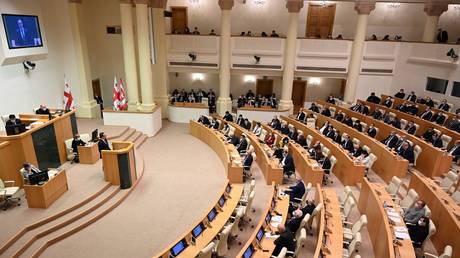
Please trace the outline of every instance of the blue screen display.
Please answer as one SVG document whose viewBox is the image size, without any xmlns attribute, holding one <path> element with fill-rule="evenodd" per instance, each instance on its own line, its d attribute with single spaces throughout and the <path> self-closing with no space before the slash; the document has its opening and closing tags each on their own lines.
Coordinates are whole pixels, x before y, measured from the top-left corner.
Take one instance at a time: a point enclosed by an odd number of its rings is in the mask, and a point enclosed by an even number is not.
<svg viewBox="0 0 460 258">
<path fill-rule="evenodd" d="M 214 208 L 208 213 L 207 217 L 209 222 L 211 222 L 215 219 L 216 215 L 216 210 Z"/>
<path fill-rule="evenodd" d="M 252 243 L 246 250 L 243 255 L 244 258 L 251 258 L 254 252 L 254 246 L 253 248 Z"/>
<path fill-rule="evenodd" d="M 172 255 L 175 256 L 179 255 L 186 247 L 186 244 L 184 240 L 182 240 L 176 244 L 171 250 Z"/>
<path fill-rule="evenodd" d="M 230 184 L 228 184 L 226 188 L 226 192 L 229 193 L 230 193 L 232 188 Z"/>
<path fill-rule="evenodd" d="M 266 224 L 269 224 L 271 220 L 271 215 L 269 212 L 266 216 L 265 220 Z"/>
<path fill-rule="evenodd" d="M 197 238 L 203 231 L 203 226 L 201 223 L 195 227 L 192 231 L 192 234 L 194 238 Z"/>
<path fill-rule="evenodd" d="M 34 47 L 39 47 L 43 46 L 42 36 L 41 35 L 38 16 L 24 15 L 2 14 L 2 17 L 5 31 L 7 38 L 9 49 L 25 48 Z"/>
<path fill-rule="evenodd" d="M 264 235 L 264 229 L 262 228 L 260 228 L 256 236 L 257 241 L 260 242 Z"/>
<path fill-rule="evenodd" d="M 219 200 L 219 206 L 222 207 L 223 207 L 225 203 L 225 199 L 223 195 Z"/>
</svg>

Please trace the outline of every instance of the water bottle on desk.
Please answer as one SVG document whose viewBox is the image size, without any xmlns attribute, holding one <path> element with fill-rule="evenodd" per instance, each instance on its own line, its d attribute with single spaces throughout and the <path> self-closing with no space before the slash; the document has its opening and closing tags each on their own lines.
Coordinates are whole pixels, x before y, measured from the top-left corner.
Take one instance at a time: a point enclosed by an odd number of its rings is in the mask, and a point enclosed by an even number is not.
<svg viewBox="0 0 460 258">
<path fill-rule="evenodd" d="M 388 207 L 388 205 L 386 201 L 384 201 L 383 204 L 384 209 L 386 210 Z"/>
</svg>

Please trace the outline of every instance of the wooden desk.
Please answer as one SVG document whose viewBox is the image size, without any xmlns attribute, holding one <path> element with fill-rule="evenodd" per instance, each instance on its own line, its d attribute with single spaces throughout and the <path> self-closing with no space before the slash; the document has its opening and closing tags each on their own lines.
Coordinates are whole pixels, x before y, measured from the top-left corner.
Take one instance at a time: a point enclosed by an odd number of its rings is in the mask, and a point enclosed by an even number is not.
<svg viewBox="0 0 460 258">
<path fill-rule="evenodd" d="M 297 173 L 301 176 L 302 180 L 307 183 L 313 183 L 311 185 L 322 184 L 324 172 L 323 170 L 316 160 L 310 159 L 306 151 L 303 147 L 296 143 L 291 139 L 289 143 L 289 148 L 290 152 L 293 157 L 296 168 Z M 280 141 L 286 136 L 281 134 L 279 131 L 274 130 L 270 127 L 268 125 L 262 124 L 263 128 L 269 133 L 274 133 L 277 137 L 278 142 L 276 144 Z"/>
<path fill-rule="evenodd" d="M 343 252 L 343 227 L 342 218 L 339 201 L 337 195 L 333 189 L 328 188 L 322 190 L 322 195 L 324 207 L 324 225 L 320 224 L 320 228 L 324 229 L 319 234 L 324 236 L 318 236 L 318 239 L 314 257 L 319 257 L 319 254 L 322 253 L 324 257 L 340 257 Z"/>
<path fill-rule="evenodd" d="M 414 144 L 420 146 L 422 150 L 417 160 L 415 168 L 425 175 L 430 177 L 439 176 L 450 170 L 453 157 L 447 154 L 447 152 L 435 147 L 421 139 L 402 130 L 393 127 L 393 126 L 386 124 L 382 121 L 374 119 L 373 117 L 364 115 L 339 106 L 330 104 L 320 100 L 316 102 L 327 107 L 334 107 L 337 111 L 340 110 L 349 116 L 354 117 L 369 125 L 374 123 L 375 127 L 379 129 L 379 131 L 375 138 L 376 140 L 380 141 L 384 139 L 389 135 L 391 131 L 395 131 L 399 136 L 404 136 Z"/>
<path fill-rule="evenodd" d="M 316 124 L 318 128 L 321 128 L 326 121 L 327 121 L 336 129 L 343 133 L 347 133 L 350 137 L 360 139 L 361 145 L 367 145 L 371 150 L 371 151 L 377 158 L 372 168 L 376 174 L 380 176 L 386 182 L 390 181 L 393 176 L 396 176 L 402 178 L 406 176 L 409 162 L 397 155 L 394 151 L 390 150 L 383 144 L 379 141 L 344 124 L 332 118 L 307 110 L 309 111 L 304 111 L 308 114 L 313 114 L 317 116 Z"/>
<path fill-rule="evenodd" d="M 370 107 L 370 114 L 378 108 L 386 111 L 387 112 L 391 112 L 395 114 L 397 118 L 407 120 L 408 122 L 413 121 L 420 126 L 418 130 L 417 129 L 416 135 L 421 137 L 425 131 L 433 127 L 441 132 L 445 135 L 452 137 L 452 139 L 446 148 L 453 146 L 454 142 L 460 139 L 460 134 L 443 126 L 436 124 L 438 123 L 428 121 L 416 116 L 411 115 L 400 111 L 393 108 L 388 108 L 385 106 L 361 100 L 356 101 Z"/>
<path fill-rule="evenodd" d="M 137 180 L 137 176 L 135 158 L 134 147 L 134 143 L 130 142 L 112 142 L 112 150 L 103 150 L 102 153 L 103 166 L 104 176 L 105 180 L 109 182 L 113 185 L 120 185 L 120 189 L 126 189 L 131 187 Z"/>
<path fill-rule="evenodd" d="M 439 253 L 441 253 L 446 245 L 451 245 L 453 249 L 453 257 L 460 258 L 460 231 L 460 208 L 451 197 L 445 192 L 432 180 L 417 172 L 412 175 L 409 187 L 413 189 L 418 193 L 421 200 L 425 201 L 432 212 L 431 217 L 438 231 L 430 238 L 433 244 Z"/>
<path fill-rule="evenodd" d="M 323 207 L 318 215 L 317 214 L 318 218 L 315 220 L 317 224 L 316 226 L 317 230 L 316 232 L 317 234 L 317 243 L 313 257 L 320 257 L 320 254 L 323 253 L 323 245 L 325 237 L 326 220 L 325 215 L 325 207 Z M 324 202 L 324 197 L 322 189 L 320 184 L 318 184 L 317 186 L 316 184 L 315 198 L 315 202 L 317 205 L 321 203 L 321 204 L 325 205 Z M 338 256 L 341 257 L 342 255 Z"/>
<path fill-rule="evenodd" d="M 233 212 L 237 206 L 243 191 L 243 184 L 232 184 L 232 189 L 229 195 L 231 199 L 227 199 L 224 206 L 221 211 L 211 223 L 212 227 L 206 228 L 200 236 L 196 240 L 195 245 L 190 245 L 191 235 L 192 230 L 200 223 L 206 220 L 206 215 L 210 212 L 212 208 L 216 207 L 219 199 L 224 193 L 226 186 L 219 193 L 210 207 L 205 212 L 199 221 L 194 224 L 182 235 L 175 241 L 162 251 L 152 257 L 168 258 L 170 253 L 170 249 L 180 241 L 180 240 L 185 239 L 189 245 L 183 252 L 179 254 L 178 258 L 185 258 L 196 257 L 201 250 L 214 239 L 228 221 Z"/>
<path fill-rule="evenodd" d="M 36 185 L 24 185 L 24 188 L 29 209 L 30 208 L 47 208 L 53 203 L 62 195 L 68 190 L 67 178 L 65 170 L 59 172 L 54 176 L 49 178 L 49 181 L 44 184 L 40 186 Z"/>
<path fill-rule="evenodd" d="M 8 160 L 11 164 L 12 169 L 1 172 L 5 177 L 3 179 L 13 180 L 20 184 L 19 186 L 22 187 L 22 180 L 19 171 L 24 163 L 28 162 L 44 170 L 50 167 L 58 167 L 67 161 L 67 155 L 66 151 L 65 140 L 73 137 L 74 133 L 78 133 L 75 114 L 76 110 L 73 110 L 46 122 L 21 134 L 8 136 L 0 136 L 0 142 L 9 142 L 9 150 L 12 154 L 12 159 Z"/>
<path fill-rule="evenodd" d="M 249 245 L 254 244 L 255 250 L 252 257 L 255 258 L 270 258 L 275 248 L 274 242 L 276 238 L 267 238 L 265 235 L 260 243 L 260 248 L 257 247 L 256 242 L 256 236 L 258 231 L 265 223 L 265 219 L 266 215 L 270 210 L 272 198 L 270 198 L 265 210 L 263 211 L 261 220 L 255 228 L 256 229 L 251 236 L 237 256 L 238 258 L 242 257 Z M 272 215 L 273 217 L 277 213 L 283 218 L 280 224 L 285 224 L 287 217 L 288 210 L 289 206 L 289 196 L 285 195 L 277 199 L 275 211 Z M 271 225 L 269 225 L 265 230 L 266 232 L 270 231 L 275 232 L 278 230 Z M 272 197 L 279 194 L 272 191 Z"/>
<path fill-rule="evenodd" d="M 181 102 L 175 102 L 173 106 L 178 107 L 182 107 L 199 108 L 208 108 L 208 105 L 205 103 L 197 103 Z"/>
<path fill-rule="evenodd" d="M 365 170 L 365 166 L 361 164 L 356 164 L 350 156 L 349 156 L 347 151 L 340 147 L 339 145 L 323 135 L 318 131 L 307 127 L 306 125 L 300 122 L 288 117 L 281 116 L 281 118 L 294 126 L 298 130 L 303 131 L 305 138 L 310 134 L 313 138 L 313 142 L 318 141 L 320 142 L 329 149 L 331 154 L 337 158 L 337 162 L 333 170 L 334 175 L 341 181 L 343 185 L 350 185 L 354 186 L 357 184 L 362 182 L 364 175 Z"/>
<path fill-rule="evenodd" d="M 361 190 L 358 203 L 358 208 L 361 214 L 366 214 L 368 221 L 367 229 L 373 246 L 374 254 L 375 258 L 393 258 L 398 257 L 411 258 L 415 258 L 415 252 L 410 239 L 398 240 L 401 245 L 393 245 L 393 239 L 395 239 L 393 225 L 390 225 L 390 219 L 388 218 L 387 211 L 383 208 L 383 203 L 386 202 L 390 208 L 391 207 L 400 212 L 401 208 L 393 202 L 389 194 L 385 190 L 384 186 L 380 184 L 371 183 L 366 179 L 364 179 Z M 400 223 L 394 223 L 394 226 L 402 227 L 406 227 L 402 217 Z"/>
<path fill-rule="evenodd" d="M 225 137 L 219 132 L 209 128 L 195 121 L 191 120 L 189 126 L 190 134 L 195 137 L 199 139 L 205 143 L 215 151 L 221 160 L 227 173 L 227 177 L 231 183 L 243 183 L 243 167 L 241 158 L 235 146 L 226 142 Z"/>
<path fill-rule="evenodd" d="M 219 130 L 223 127 L 224 123 L 226 123 L 235 128 L 234 136 L 239 137 L 244 133 L 249 139 L 252 146 L 254 147 L 254 151 L 257 157 L 256 161 L 260 168 L 264 176 L 267 185 L 271 185 L 273 181 L 276 184 L 282 184 L 283 180 L 283 169 L 276 158 L 269 158 L 266 149 L 269 147 L 264 144 L 259 142 L 258 137 L 249 130 L 247 130 L 236 124 L 236 123 L 224 121 L 221 117 L 217 116 L 212 116 L 219 120 L 220 124 Z"/>
<path fill-rule="evenodd" d="M 79 160 L 81 164 L 93 164 L 97 162 L 100 158 L 100 156 L 97 144 L 92 144 L 90 145 L 82 146 L 78 146 L 78 150 Z"/>
</svg>

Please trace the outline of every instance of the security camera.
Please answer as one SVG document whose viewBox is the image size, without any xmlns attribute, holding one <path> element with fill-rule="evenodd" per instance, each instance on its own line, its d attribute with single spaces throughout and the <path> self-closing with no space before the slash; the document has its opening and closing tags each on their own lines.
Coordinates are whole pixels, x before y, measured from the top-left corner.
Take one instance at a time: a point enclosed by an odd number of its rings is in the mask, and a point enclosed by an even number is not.
<svg viewBox="0 0 460 258">
<path fill-rule="evenodd" d="M 188 55 L 191 60 L 192 61 L 196 61 L 197 55 L 193 53 L 189 53 Z"/>
<path fill-rule="evenodd" d="M 259 56 L 254 55 L 255 63 L 258 64 L 259 64 L 261 57 Z"/>
<path fill-rule="evenodd" d="M 34 70 L 36 66 L 36 64 L 30 61 L 26 61 L 22 63 L 25 71 L 28 72 L 31 70 Z"/>
<path fill-rule="evenodd" d="M 455 62 L 458 58 L 459 57 L 457 53 L 455 52 L 453 48 L 452 48 L 447 52 L 447 56 L 451 57 Z"/>
</svg>

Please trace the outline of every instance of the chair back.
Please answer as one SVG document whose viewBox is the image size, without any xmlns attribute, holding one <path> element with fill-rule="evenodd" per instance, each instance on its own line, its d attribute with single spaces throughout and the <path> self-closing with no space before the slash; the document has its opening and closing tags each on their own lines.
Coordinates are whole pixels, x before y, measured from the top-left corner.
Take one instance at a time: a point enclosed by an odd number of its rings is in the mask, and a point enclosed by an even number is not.
<svg viewBox="0 0 460 258">
<path fill-rule="evenodd" d="M 377 156 L 371 153 L 369 155 L 369 164 L 368 162 L 367 167 L 368 169 L 372 168 L 373 165 L 377 159 Z"/>
<path fill-rule="evenodd" d="M 233 222 L 234 226 L 232 228 L 231 235 L 234 236 L 238 235 L 239 228 L 238 227 L 241 217 L 245 216 L 244 215 L 244 209 L 242 208 L 237 208 L 235 218 Z"/>
<path fill-rule="evenodd" d="M 431 219 L 429 221 L 429 229 L 427 237 L 425 239 L 422 244 L 422 249 L 424 249 L 424 247 L 427 242 L 431 237 L 431 236 L 435 234 L 437 230 L 435 225 Z"/>
<path fill-rule="evenodd" d="M 363 145 L 362 149 L 366 151 L 368 152 L 366 153 L 371 153 L 371 149 L 366 145 Z"/>
<path fill-rule="evenodd" d="M 330 153 L 330 149 L 326 147 L 323 147 L 322 149 L 322 153 L 324 157 L 328 157 Z"/>
<path fill-rule="evenodd" d="M 408 122 L 408 121 L 404 119 L 400 119 L 400 124 L 402 129 L 403 127 L 403 130 L 406 126 Z"/>
<path fill-rule="evenodd" d="M 5 189 L 5 185 L 2 179 L 0 179 L 0 190 Z"/>
<path fill-rule="evenodd" d="M 337 160 L 335 156 L 331 156 L 330 159 L 331 164 L 330 173 L 334 172 L 333 171 L 333 167 L 334 168 L 337 162 Z"/>
<path fill-rule="evenodd" d="M 421 147 L 417 145 L 415 145 L 414 150 L 414 167 L 416 164 L 416 162 L 419 156 L 422 151 Z"/>
<path fill-rule="evenodd" d="M 255 191 L 254 190 L 250 193 L 246 207 L 245 214 L 246 215 L 251 209 L 253 201 L 255 195 Z"/>
<path fill-rule="evenodd" d="M 280 252 L 275 258 L 285 258 L 287 253 L 287 248 L 285 247 L 283 247 Z"/>
<path fill-rule="evenodd" d="M 360 141 L 359 139 L 355 138 L 353 138 L 352 141 L 354 145 L 358 145 L 359 146 L 361 142 Z"/>
<path fill-rule="evenodd" d="M 200 251 L 197 257 L 198 258 L 211 258 L 212 256 L 212 252 L 215 246 L 215 244 L 214 242 L 210 242 L 209 244 Z"/>
<path fill-rule="evenodd" d="M 429 205 L 425 205 L 424 209 L 425 211 L 425 216 L 429 218 L 431 217 L 431 209 L 427 206 Z"/>
<path fill-rule="evenodd" d="M 218 244 L 217 245 L 217 255 L 220 256 L 224 256 L 228 251 L 228 238 L 230 234 L 232 228 L 234 224 L 233 223 L 224 227 L 224 228 L 221 232 Z"/>
<path fill-rule="evenodd" d="M 259 140 L 264 141 L 265 138 L 267 134 L 267 131 L 264 129 L 262 129 L 262 131 L 260 135 L 259 136 Z"/>
<path fill-rule="evenodd" d="M 400 206 L 403 208 L 407 209 L 413 206 L 413 205 L 419 198 L 419 196 L 417 192 L 413 189 L 409 189 L 408 193 L 407 194 L 401 201 Z"/>
<path fill-rule="evenodd" d="M 297 239 L 298 239 L 301 233 L 301 229 L 304 229 L 306 227 L 307 223 L 308 222 L 310 218 L 310 214 L 306 214 L 302 220 L 300 226 L 296 232 L 295 237 Z"/>
<path fill-rule="evenodd" d="M 441 138 L 443 145 L 443 147 L 445 150 L 452 139 L 452 137 L 447 135 L 442 135 Z"/>
<path fill-rule="evenodd" d="M 361 233 L 357 232 L 355 236 L 350 244 L 349 243 L 348 249 L 348 253 L 350 256 L 354 253 L 358 251 L 359 251 L 362 242 Z"/>
<path fill-rule="evenodd" d="M 300 251 L 301 250 L 303 245 L 306 240 L 306 229 L 304 228 L 302 228 L 300 232 L 300 236 L 297 238 L 296 239 L 296 249 L 294 253 L 294 257 L 298 257 L 298 255 Z"/>
<path fill-rule="evenodd" d="M 452 257 L 452 253 L 453 251 L 451 246 L 449 245 L 447 245 L 444 249 L 443 253 L 438 257 L 441 258 L 450 258 Z"/>
<path fill-rule="evenodd" d="M 460 205 L 460 189 L 458 189 L 458 190 L 454 192 L 451 196 L 456 203 Z"/>
<path fill-rule="evenodd" d="M 306 223 L 308 228 L 311 228 L 312 223 L 314 218 L 321 212 L 323 205 L 322 203 L 319 203 L 315 208 L 312 213 L 308 220 L 307 219 L 307 223 Z"/>
<path fill-rule="evenodd" d="M 352 193 L 351 187 L 349 186 L 345 186 L 343 191 L 339 194 L 338 198 L 341 205 L 343 206 L 348 199 Z"/>
<path fill-rule="evenodd" d="M 360 123 L 362 127 L 362 131 L 365 132 L 366 130 L 368 125 L 366 123 L 362 122 L 360 122 Z"/>
<path fill-rule="evenodd" d="M 375 127 L 374 128 L 376 131 L 376 137 L 378 135 L 379 129 L 380 128 Z"/>
<path fill-rule="evenodd" d="M 315 128 L 316 120 L 316 118 L 308 118 L 306 119 L 307 123 L 307 127 L 310 128 Z"/>
<path fill-rule="evenodd" d="M 435 128 L 432 130 L 439 136 L 441 134 L 440 130 L 439 130 Z"/>
<path fill-rule="evenodd" d="M 367 217 L 364 213 L 357 222 L 353 225 L 351 230 L 354 237 L 359 231 L 360 233 L 363 227 L 367 226 L 368 220 L 367 222 Z"/>
<path fill-rule="evenodd" d="M 348 197 L 347 203 L 346 201 L 343 209 L 343 214 L 345 218 L 346 221 L 348 217 L 353 209 L 356 205 L 355 201 L 353 200 L 355 199 L 349 198 Z"/>
<path fill-rule="evenodd" d="M 444 178 L 443 177 L 440 183 L 440 187 L 448 191 L 456 184 L 458 179 L 458 175 L 455 173 L 451 171 L 450 170 Z"/>
<path fill-rule="evenodd" d="M 307 135 L 306 140 L 308 149 L 309 147 L 310 149 L 313 139 L 314 138 L 310 135 Z"/>
<path fill-rule="evenodd" d="M 397 194 L 402 183 L 402 180 L 395 176 L 393 176 L 389 184 L 389 185 L 386 186 L 385 189 L 388 193 L 392 195 L 396 195 Z"/>
</svg>

